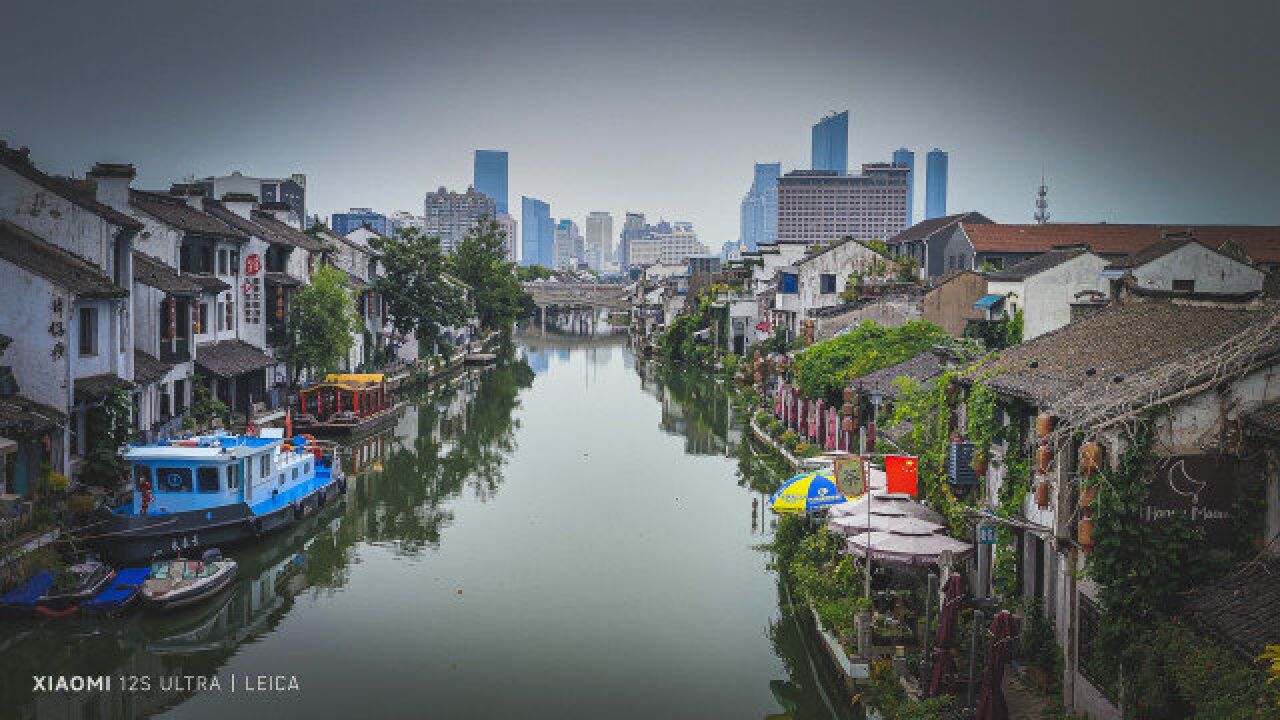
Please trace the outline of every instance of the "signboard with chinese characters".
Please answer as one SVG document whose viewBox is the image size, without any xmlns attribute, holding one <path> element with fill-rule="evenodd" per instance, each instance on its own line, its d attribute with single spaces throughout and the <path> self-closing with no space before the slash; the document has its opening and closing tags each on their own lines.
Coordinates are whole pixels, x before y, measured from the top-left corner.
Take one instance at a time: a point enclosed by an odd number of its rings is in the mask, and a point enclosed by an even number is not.
<svg viewBox="0 0 1280 720">
<path fill-rule="evenodd" d="M 261 262 L 260 257 L 257 253 L 247 255 L 245 262 L 245 274 L 251 276 L 257 275 L 261 270 Z"/>
<path fill-rule="evenodd" d="M 867 488 L 864 470 L 864 458 L 856 455 L 841 455 L 834 458 L 834 471 L 837 482 L 837 487 L 848 497 L 853 497 L 864 494 Z"/>
<path fill-rule="evenodd" d="M 1216 542 L 1230 538 L 1234 530 L 1231 518 L 1231 509 L 1237 495 L 1236 470 L 1236 458 L 1224 455 L 1183 455 L 1162 458 L 1156 463 L 1155 470 L 1148 478 L 1148 498 L 1142 509 L 1141 517 L 1144 522 L 1153 523 L 1165 522 L 1174 517 L 1186 517 L 1195 526 L 1204 530 L 1209 541 Z"/>
<path fill-rule="evenodd" d="M 997 526 L 992 524 L 985 524 L 977 526 L 977 531 L 978 543 L 983 544 L 995 544 L 997 539 Z"/>
</svg>

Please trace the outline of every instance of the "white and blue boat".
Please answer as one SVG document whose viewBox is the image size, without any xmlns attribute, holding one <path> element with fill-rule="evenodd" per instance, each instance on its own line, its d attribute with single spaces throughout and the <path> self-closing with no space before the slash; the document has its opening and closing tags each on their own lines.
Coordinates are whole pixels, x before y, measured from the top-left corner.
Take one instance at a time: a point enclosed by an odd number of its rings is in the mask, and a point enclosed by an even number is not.
<svg viewBox="0 0 1280 720">
<path fill-rule="evenodd" d="M 133 484 L 132 501 L 119 507 L 101 507 L 91 532 L 95 544 L 116 563 L 129 564 L 177 555 L 197 556 L 206 549 L 254 540 L 298 521 L 346 490 L 340 462 L 332 453 L 326 453 L 308 436 L 283 437 L 281 429 L 264 429 L 260 436 L 217 434 L 175 439 L 124 448 L 121 455 L 129 464 Z"/>
</svg>

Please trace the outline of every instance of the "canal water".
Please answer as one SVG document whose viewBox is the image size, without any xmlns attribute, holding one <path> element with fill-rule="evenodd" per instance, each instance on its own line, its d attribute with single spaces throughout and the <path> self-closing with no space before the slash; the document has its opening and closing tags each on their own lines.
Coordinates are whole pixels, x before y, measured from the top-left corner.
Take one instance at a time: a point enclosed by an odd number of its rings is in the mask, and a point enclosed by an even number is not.
<svg viewBox="0 0 1280 720">
<path fill-rule="evenodd" d="M 0 717 L 7 718 L 464 718 L 830 718 L 850 715 L 821 692 L 802 634 L 781 599 L 778 581 L 761 546 L 770 541 L 773 520 L 763 507 L 771 475 L 744 437 L 727 392 L 707 377 L 638 361 L 622 336 L 571 336 L 549 331 L 520 337 L 510 357 L 492 369 L 468 373 L 409 402 L 395 427 L 351 445 L 345 462 L 352 479 L 347 498 L 287 533 L 231 554 L 242 564 L 237 587 L 207 605 L 172 615 L 136 614 L 113 620 L 72 619 L 0 624 Z M 111 693 L 34 692 L 32 675 L 112 677 Z"/>
</svg>

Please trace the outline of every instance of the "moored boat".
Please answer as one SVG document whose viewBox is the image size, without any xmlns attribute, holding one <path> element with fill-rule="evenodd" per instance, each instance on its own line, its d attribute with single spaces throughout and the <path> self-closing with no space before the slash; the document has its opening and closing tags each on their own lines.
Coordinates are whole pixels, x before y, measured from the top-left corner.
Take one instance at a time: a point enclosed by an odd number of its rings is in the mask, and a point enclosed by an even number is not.
<svg viewBox="0 0 1280 720">
<path fill-rule="evenodd" d="M 134 487 L 131 501 L 117 507 L 103 507 L 97 512 L 94 523 L 82 530 L 97 547 L 119 564 L 131 564 L 254 540 L 309 515 L 346 489 L 340 462 L 305 436 L 285 438 L 279 429 L 264 429 L 259 436 L 218 434 L 170 440 L 127 448 L 122 456 L 130 463 Z"/>
<path fill-rule="evenodd" d="M 324 381 L 303 390 L 299 396 L 298 413 L 295 420 L 299 428 L 313 434 L 327 436 L 344 436 L 359 435 L 394 419 L 397 414 L 395 404 L 388 396 L 385 374 L 328 374 Z"/>
<path fill-rule="evenodd" d="M 142 584 L 141 595 L 148 605 L 163 609 L 174 609 L 191 605 L 212 597 L 228 587 L 234 581 L 239 567 L 234 560 L 223 558 L 218 549 L 208 549 L 200 561 L 182 560 L 158 560 L 152 564 L 149 578 Z"/>
<path fill-rule="evenodd" d="M 47 614 L 57 614 L 74 610 L 80 602 L 90 599 L 104 589 L 115 576 L 114 570 L 100 561 L 96 556 L 86 555 L 77 559 L 67 567 L 54 570 L 51 574 L 52 581 L 47 590 L 35 603 L 35 611 Z"/>
</svg>

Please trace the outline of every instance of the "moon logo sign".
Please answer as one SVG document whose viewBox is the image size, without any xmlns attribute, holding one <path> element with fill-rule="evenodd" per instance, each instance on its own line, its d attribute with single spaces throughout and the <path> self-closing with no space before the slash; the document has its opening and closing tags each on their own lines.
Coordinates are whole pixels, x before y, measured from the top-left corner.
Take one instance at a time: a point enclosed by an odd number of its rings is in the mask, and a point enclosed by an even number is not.
<svg viewBox="0 0 1280 720">
<path fill-rule="evenodd" d="M 1179 495 L 1191 498 L 1193 505 L 1199 505 L 1199 496 L 1206 486 L 1206 481 L 1191 477 L 1187 472 L 1184 459 L 1180 459 L 1171 465 L 1167 471 L 1167 478 L 1170 489 Z"/>
</svg>

